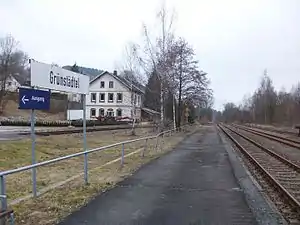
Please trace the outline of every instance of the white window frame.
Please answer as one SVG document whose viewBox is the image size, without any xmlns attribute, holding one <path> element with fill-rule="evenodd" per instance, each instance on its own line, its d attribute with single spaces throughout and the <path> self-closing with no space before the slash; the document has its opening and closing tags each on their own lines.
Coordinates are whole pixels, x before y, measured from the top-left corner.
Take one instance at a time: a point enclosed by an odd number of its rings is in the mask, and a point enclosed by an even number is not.
<svg viewBox="0 0 300 225">
<path fill-rule="evenodd" d="M 123 102 L 123 94 L 121 93 L 117 93 L 117 102 L 121 102 L 119 103 Z M 120 101 L 119 98 L 118 100 L 119 96 L 121 96 L 121 97 Z"/>
<path fill-rule="evenodd" d="M 90 111 L 90 117 L 92 118 L 96 117 L 96 112 L 96 108 L 91 108 Z M 92 115 L 92 111 L 94 111 L 95 113 L 94 112 L 95 115 Z"/>
<path fill-rule="evenodd" d="M 96 95 L 97 97 L 96 93 L 91 93 L 91 99 L 90 98 L 91 102 L 92 102 L 96 103 Z M 94 98 L 92 97 L 95 96 L 95 100 L 91 100 Z"/>
<path fill-rule="evenodd" d="M 99 111 L 99 116 L 105 116 L 105 112 L 104 108 L 100 108 Z M 103 114 L 100 112 L 103 111 Z"/>
<path fill-rule="evenodd" d="M 114 88 L 114 82 L 113 81 L 109 81 L 109 88 Z M 112 84 L 112 85 L 111 86 L 111 84 Z"/>
<path fill-rule="evenodd" d="M 114 93 L 108 93 L 108 101 L 109 103 L 113 103 L 114 101 Z M 110 100 L 110 96 L 112 95 L 112 100 Z"/>
<path fill-rule="evenodd" d="M 116 116 L 119 117 L 122 117 L 122 109 L 120 108 L 119 107 L 116 111 Z M 121 112 L 121 115 L 119 116 L 118 113 L 119 112 Z"/>
<path fill-rule="evenodd" d="M 138 104 L 137 103 L 137 96 L 138 95 L 134 94 L 134 105 Z"/>
<path fill-rule="evenodd" d="M 105 93 L 99 93 L 99 102 L 105 102 Z M 104 95 L 104 100 L 101 100 L 101 95 Z"/>
<path fill-rule="evenodd" d="M 114 117 L 114 112 L 112 108 L 107 109 L 107 113 L 106 111 L 107 115 L 107 116 Z M 109 115 L 110 114 L 112 115 Z"/>
<path fill-rule="evenodd" d="M 139 107 L 140 103 L 141 98 L 140 97 L 142 96 L 138 95 L 137 96 L 137 104 Z"/>
</svg>

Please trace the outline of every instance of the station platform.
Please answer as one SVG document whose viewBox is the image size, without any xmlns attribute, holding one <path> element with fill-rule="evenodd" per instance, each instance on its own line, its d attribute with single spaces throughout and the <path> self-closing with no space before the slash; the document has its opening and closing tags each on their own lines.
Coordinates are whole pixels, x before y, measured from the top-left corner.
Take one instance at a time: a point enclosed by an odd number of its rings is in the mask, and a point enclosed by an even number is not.
<svg viewBox="0 0 300 225">
<path fill-rule="evenodd" d="M 111 190 L 98 196 L 84 207 L 67 217 L 60 225 L 117 225 L 121 224 L 166 225 L 204 224 L 223 225 L 243 225 L 258 224 L 256 219 L 246 201 L 244 193 L 240 186 L 233 172 L 225 146 L 218 134 L 216 128 L 212 126 L 204 131 L 197 132 L 187 138 L 183 141 L 171 152 L 144 166 L 132 176 L 121 182 L 117 186 Z"/>
</svg>

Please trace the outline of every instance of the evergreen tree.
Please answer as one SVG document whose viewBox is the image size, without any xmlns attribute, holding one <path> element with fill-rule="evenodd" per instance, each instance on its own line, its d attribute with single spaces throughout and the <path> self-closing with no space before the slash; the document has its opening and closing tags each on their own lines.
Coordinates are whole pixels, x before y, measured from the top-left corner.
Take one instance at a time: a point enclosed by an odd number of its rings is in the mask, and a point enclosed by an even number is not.
<svg viewBox="0 0 300 225">
<path fill-rule="evenodd" d="M 80 73 L 80 71 L 78 65 L 77 66 L 76 61 L 72 67 L 71 66 L 71 71 L 76 73 Z"/>
<path fill-rule="evenodd" d="M 150 109 L 160 112 L 160 82 L 158 77 L 156 73 L 153 72 L 149 78 L 148 82 L 146 86 L 146 89 L 144 97 L 144 106 Z"/>
</svg>

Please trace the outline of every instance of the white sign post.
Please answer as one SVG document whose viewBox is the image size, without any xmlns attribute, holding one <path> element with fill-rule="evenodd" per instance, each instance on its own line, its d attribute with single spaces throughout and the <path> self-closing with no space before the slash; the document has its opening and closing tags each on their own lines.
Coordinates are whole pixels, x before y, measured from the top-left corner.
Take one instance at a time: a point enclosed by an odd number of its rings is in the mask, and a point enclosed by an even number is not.
<svg viewBox="0 0 300 225">
<path fill-rule="evenodd" d="M 42 88 L 60 91 L 65 92 L 69 92 L 83 95 L 83 145 L 84 151 L 87 151 L 86 128 L 86 107 L 85 103 L 86 95 L 89 91 L 89 77 L 81 74 L 66 70 L 57 66 L 38 62 L 34 60 L 30 60 L 31 72 L 31 86 L 34 87 Z M 88 182 L 88 163 L 87 154 L 84 154 L 84 180 L 87 185 Z M 36 179 L 36 177 L 33 178 Z"/>
</svg>

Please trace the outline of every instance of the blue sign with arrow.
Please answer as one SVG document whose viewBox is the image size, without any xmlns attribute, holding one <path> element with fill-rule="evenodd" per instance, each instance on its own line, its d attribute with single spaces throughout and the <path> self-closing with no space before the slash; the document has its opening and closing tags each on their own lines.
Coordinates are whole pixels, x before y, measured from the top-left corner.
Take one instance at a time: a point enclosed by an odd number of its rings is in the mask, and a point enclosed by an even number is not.
<svg viewBox="0 0 300 225">
<path fill-rule="evenodd" d="M 49 110 L 50 108 L 50 91 L 47 91 L 35 89 L 19 88 L 19 109 L 30 109 L 45 110 Z"/>
</svg>

